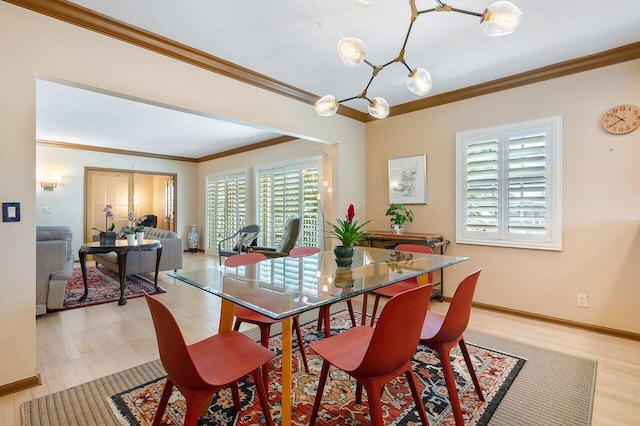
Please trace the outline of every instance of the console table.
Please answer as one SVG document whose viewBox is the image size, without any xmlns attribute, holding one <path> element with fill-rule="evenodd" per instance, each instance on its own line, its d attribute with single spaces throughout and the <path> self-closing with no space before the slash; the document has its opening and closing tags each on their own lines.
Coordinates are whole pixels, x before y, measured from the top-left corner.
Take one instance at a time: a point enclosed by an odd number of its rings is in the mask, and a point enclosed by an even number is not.
<svg viewBox="0 0 640 426">
<path fill-rule="evenodd" d="M 445 240 L 441 234 L 412 233 L 406 232 L 400 234 L 390 231 L 386 231 L 375 230 L 369 232 L 365 240 L 370 247 L 387 248 L 392 248 L 401 243 L 420 244 L 428 246 L 433 249 L 435 254 L 444 254 L 450 242 L 449 240 Z M 438 298 L 442 302 L 444 299 L 444 276 L 443 271 L 441 268 L 438 273 L 438 278 L 434 277 L 433 290 L 432 298 Z"/>
<path fill-rule="evenodd" d="M 108 253 L 113 251 L 117 254 L 120 285 L 120 298 L 118 302 L 119 305 L 126 305 L 126 299 L 124 296 L 126 263 L 127 253 L 130 251 L 156 251 L 156 263 L 154 283 L 158 291 L 159 289 L 157 282 L 158 276 L 158 270 L 162 252 L 162 245 L 159 240 L 144 240 L 141 244 L 137 241 L 131 244 L 126 240 L 116 240 L 114 244 L 110 245 L 102 245 L 98 242 L 84 243 L 79 250 L 79 260 L 83 276 L 84 286 L 84 293 L 80 300 L 81 301 L 85 300 L 88 295 L 88 286 L 86 266 L 86 254 Z"/>
</svg>

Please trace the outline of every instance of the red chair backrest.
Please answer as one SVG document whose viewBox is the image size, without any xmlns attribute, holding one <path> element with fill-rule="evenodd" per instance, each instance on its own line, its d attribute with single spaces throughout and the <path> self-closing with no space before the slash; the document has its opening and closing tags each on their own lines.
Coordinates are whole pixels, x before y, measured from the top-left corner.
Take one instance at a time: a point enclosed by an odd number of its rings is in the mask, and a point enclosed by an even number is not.
<svg viewBox="0 0 640 426">
<path fill-rule="evenodd" d="M 433 254 L 432 248 L 424 245 L 412 244 L 398 244 L 393 250 L 400 251 L 411 252 L 418 253 Z M 428 276 L 428 283 L 433 283 L 433 272 L 429 272 L 427 276 Z M 412 280 L 416 280 L 415 278 Z"/>
<path fill-rule="evenodd" d="M 303 246 L 299 247 L 293 247 L 289 253 L 290 258 L 291 257 L 302 257 L 318 253 L 321 251 L 318 247 L 312 246 Z"/>
<path fill-rule="evenodd" d="M 437 334 L 430 340 L 448 342 L 458 338 L 464 333 L 468 324 L 473 297 L 478 279 L 482 270 L 478 270 L 462 280 L 455 292 L 443 323 Z"/>
<path fill-rule="evenodd" d="M 396 295 L 387 302 L 380 315 L 367 351 L 360 365 L 355 371 L 362 375 L 370 377 L 380 376 L 393 371 L 405 364 L 415 352 L 419 342 L 422 327 L 429 305 L 432 288 L 432 284 L 426 284 Z"/>
<path fill-rule="evenodd" d="M 145 293 L 144 295 L 148 304 L 154 324 L 160 356 L 162 364 L 171 380 L 178 385 L 184 385 L 191 389 L 204 388 L 208 387 L 197 371 L 189 352 L 183 336 L 175 319 L 166 306 L 156 299 Z"/>
<path fill-rule="evenodd" d="M 244 265 L 248 265 L 257 263 L 267 259 L 265 255 L 261 253 L 254 253 L 250 252 L 245 254 L 239 254 L 228 257 L 225 261 L 225 266 L 230 267 L 235 267 Z"/>
</svg>

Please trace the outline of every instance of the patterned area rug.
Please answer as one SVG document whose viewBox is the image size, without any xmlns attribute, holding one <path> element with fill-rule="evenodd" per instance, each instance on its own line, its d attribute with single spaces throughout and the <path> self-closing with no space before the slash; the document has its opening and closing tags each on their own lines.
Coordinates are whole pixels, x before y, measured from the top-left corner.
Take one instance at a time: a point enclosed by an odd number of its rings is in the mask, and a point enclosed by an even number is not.
<svg viewBox="0 0 640 426">
<path fill-rule="evenodd" d="M 120 284 L 119 277 L 117 273 L 103 266 L 93 267 L 87 266 L 88 286 L 88 295 L 87 299 L 81 302 L 79 300 L 84 293 L 84 286 L 81 267 L 74 267 L 73 273 L 67 282 L 65 292 L 63 308 L 59 309 L 58 311 L 83 307 L 110 302 L 118 301 L 120 297 Z M 164 290 L 157 291 L 152 280 L 146 278 L 138 275 L 126 276 L 125 285 L 125 297 L 129 299 L 143 296 L 143 291 L 151 294 L 164 293 Z"/>
<path fill-rule="evenodd" d="M 487 402 L 482 403 L 478 398 L 467 372 L 464 360 L 458 348 L 451 351 L 452 363 L 458 384 L 460 400 L 466 425 L 486 425 L 526 360 L 469 343 L 469 349 Z M 366 392 L 363 406 L 355 403 L 355 383 L 342 371 L 332 368 L 321 405 L 318 422 L 323 425 L 358 425 L 370 423 L 366 401 Z M 414 368 L 419 380 L 419 386 L 431 425 L 455 425 L 449 402 L 444 378 L 441 374 L 437 355 L 425 346 L 420 346 L 413 358 Z M 200 419 L 199 425 L 255 425 L 264 422 L 251 378 L 247 377 L 240 384 L 242 411 L 235 416 L 230 389 L 225 389 L 216 394 L 205 418 Z M 164 378 L 160 378 L 112 396 L 109 402 L 123 425 L 151 425 L 164 384 Z M 306 374 L 303 369 L 297 346 L 294 346 L 293 406 L 292 425 L 307 425 L 315 397 L 322 360 L 319 356 L 309 353 L 308 361 L 311 374 Z M 383 397 L 383 410 L 386 424 L 397 425 L 415 425 L 420 423 L 408 386 L 404 378 L 398 378 L 386 385 Z M 269 382 L 269 402 L 275 423 L 281 420 L 279 399 L 281 360 L 279 351 L 277 356 L 271 363 Z M 186 406 L 182 395 L 174 389 L 162 425 L 181 425 Z M 336 333 L 351 327 L 347 311 L 332 315 L 332 328 Z M 315 332 L 315 321 L 302 326 L 303 335 L 306 343 L 323 338 L 324 333 Z M 270 348 L 281 348 L 281 334 L 271 337 Z"/>
</svg>

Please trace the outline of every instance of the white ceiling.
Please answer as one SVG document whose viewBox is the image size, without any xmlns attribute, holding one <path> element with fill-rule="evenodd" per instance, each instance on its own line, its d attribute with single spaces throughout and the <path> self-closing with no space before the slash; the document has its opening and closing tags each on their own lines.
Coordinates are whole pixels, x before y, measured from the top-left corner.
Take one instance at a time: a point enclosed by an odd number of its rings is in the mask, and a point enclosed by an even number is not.
<svg viewBox="0 0 640 426">
<path fill-rule="evenodd" d="M 181 1 L 169 0 L 74 0 L 76 4 L 112 18 L 174 40 L 316 95 L 332 94 L 341 100 L 359 94 L 371 78 L 371 68 L 365 65 L 355 68 L 346 68 L 337 56 L 336 45 L 341 38 L 352 36 L 361 38 L 367 44 L 367 59 L 374 64 L 383 64 L 397 57 L 409 25 L 410 11 L 408 0 L 376 0 L 368 5 L 355 0 L 265 0 L 222 1 L 200 0 Z M 474 85 L 640 41 L 640 0 L 510 0 L 524 12 L 521 25 L 513 35 L 488 38 L 480 29 L 479 18 L 457 13 L 428 13 L 417 16 L 406 48 L 405 59 L 411 68 L 424 67 L 432 74 L 434 87 L 431 96 Z M 278 136 L 269 132 L 194 114 L 112 97 L 41 80 L 38 85 L 37 138 L 145 151 L 153 145 L 157 153 L 196 158 Z M 393 106 L 419 99 L 405 88 L 406 68 L 394 63 L 380 72 L 369 89 L 368 97 L 382 96 Z M 449 0 L 449 4 L 456 8 L 482 12 L 493 0 Z M 416 0 L 419 11 L 436 7 L 435 0 Z M 344 105 L 366 112 L 366 101 L 354 100 Z"/>
</svg>

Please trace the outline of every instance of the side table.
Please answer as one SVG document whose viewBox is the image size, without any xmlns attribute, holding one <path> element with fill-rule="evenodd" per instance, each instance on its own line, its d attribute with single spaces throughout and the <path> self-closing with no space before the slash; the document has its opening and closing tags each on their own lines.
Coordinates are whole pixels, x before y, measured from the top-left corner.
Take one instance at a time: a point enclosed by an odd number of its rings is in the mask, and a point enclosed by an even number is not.
<svg viewBox="0 0 640 426">
<path fill-rule="evenodd" d="M 127 240 L 116 240 L 115 244 L 111 245 L 102 245 L 98 242 L 84 243 L 79 250 L 79 259 L 82 271 L 84 284 L 84 293 L 80 300 L 81 301 L 85 300 L 88 295 L 88 286 L 86 266 L 86 254 L 93 254 L 114 252 L 117 254 L 120 285 L 120 298 L 117 305 L 126 305 L 126 299 L 124 296 L 126 263 L 127 253 L 130 251 L 156 251 L 156 263 L 154 283 L 158 291 L 159 289 L 157 282 L 158 276 L 158 272 L 162 251 L 162 245 L 159 240 L 149 240 L 145 239 L 142 243 L 136 241 L 130 245 Z"/>
</svg>

